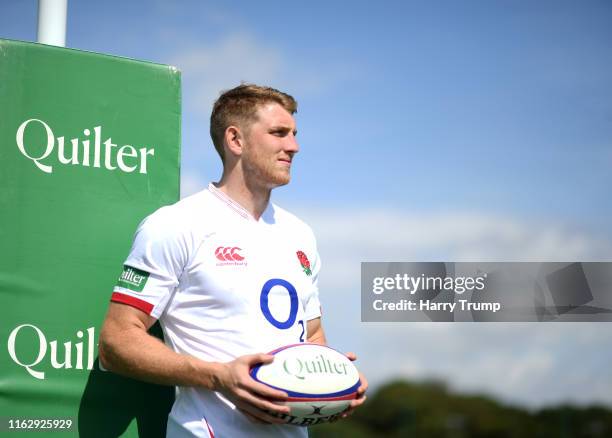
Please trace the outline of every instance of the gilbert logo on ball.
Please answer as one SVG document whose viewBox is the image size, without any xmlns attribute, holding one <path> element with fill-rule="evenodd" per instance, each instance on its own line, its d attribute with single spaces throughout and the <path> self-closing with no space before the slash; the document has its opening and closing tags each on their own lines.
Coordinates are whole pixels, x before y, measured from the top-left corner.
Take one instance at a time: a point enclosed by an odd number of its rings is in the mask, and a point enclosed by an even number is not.
<svg viewBox="0 0 612 438">
<path fill-rule="evenodd" d="M 286 403 L 291 409 L 290 414 L 279 416 L 289 424 L 301 426 L 309 426 L 330 421 L 338 418 L 340 414 L 348 408 L 352 400 L 356 398 L 358 389 L 360 385 L 359 373 L 351 361 L 343 354 L 329 347 L 317 344 L 303 343 L 283 347 L 271 352 L 275 357 L 273 363 L 255 366 L 251 371 L 251 375 L 254 379 L 271 387 L 286 392 L 289 397 Z"/>
</svg>

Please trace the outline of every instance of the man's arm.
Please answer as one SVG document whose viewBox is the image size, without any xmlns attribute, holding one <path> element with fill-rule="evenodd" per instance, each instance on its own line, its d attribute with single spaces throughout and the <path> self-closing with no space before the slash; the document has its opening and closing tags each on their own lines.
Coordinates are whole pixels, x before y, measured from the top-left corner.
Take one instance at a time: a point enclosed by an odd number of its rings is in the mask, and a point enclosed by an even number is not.
<svg viewBox="0 0 612 438">
<path fill-rule="evenodd" d="M 262 354 L 242 356 L 233 361 L 225 363 L 207 362 L 194 357 L 174 352 L 162 342 L 147 332 L 155 321 L 153 317 L 137 309 L 127 305 L 111 302 L 101 331 L 99 343 L 99 360 L 103 367 L 122 375 L 159 384 L 185 386 L 196 386 L 220 392 L 227 396 L 239 409 L 262 421 L 269 423 L 282 423 L 283 421 L 265 413 L 261 409 L 284 414 L 289 413 L 289 408 L 272 402 L 269 400 L 284 400 L 287 396 L 284 392 L 275 390 L 252 379 L 249 374 L 250 367 L 258 363 L 268 363 L 273 360 L 273 356 Z"/>
<path fill-rule="evenodd" d="M 319 344 L 323 345 L 327 345 L 325 334 L 321 322 L 321 318 L 319 317 L 314 319 L 307 321 L 307 342 Z"/>
</svg>

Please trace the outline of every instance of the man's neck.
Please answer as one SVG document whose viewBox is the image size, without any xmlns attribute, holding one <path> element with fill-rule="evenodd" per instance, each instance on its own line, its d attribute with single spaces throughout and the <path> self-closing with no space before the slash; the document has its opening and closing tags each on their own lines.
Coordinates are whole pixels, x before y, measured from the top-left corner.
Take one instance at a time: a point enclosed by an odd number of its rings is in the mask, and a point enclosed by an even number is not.
<svg viewBox="0 0 612 438">
<path fill-rule="evenodd" d="M 257 187 L 253 184 L 248 184 L 243 181 L 239 181 L 235 178 L 228 178 L 224 175 L 219 183 L 216 184 L 217 188 L 239 204 L 249 213 L 250 213 L 255 220 L 259 219 L 267 207 L 270 199 L 271 189 Z"/>
</svg>

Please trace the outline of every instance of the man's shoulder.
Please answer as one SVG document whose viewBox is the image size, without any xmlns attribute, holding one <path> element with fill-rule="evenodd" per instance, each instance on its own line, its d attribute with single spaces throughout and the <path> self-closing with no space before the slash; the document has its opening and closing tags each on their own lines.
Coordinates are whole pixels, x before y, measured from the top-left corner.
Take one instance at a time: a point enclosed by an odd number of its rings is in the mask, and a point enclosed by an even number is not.
<svg viewBox="0 0 612 438">
<path fill-rule="evenodd" d="M 296 214 L 290 212 L 274 203 L 272 203 L 275 218 L 275 222 L 283 227 L 290 228 L 296 232 L 302 233 L 306 236 L 314 238 L 314 234 L 311 227 L 303 220 L 299 218 Z"/>
<path fill-rule="evenodd" d="M 206 216 L 206 212 L 210 211 L 211 199 L 210 194 L 207 189 L 186 197 L 174 203 L 159 208 L 143 219 L 139 228 L 146 227 L 156 229 L 164 234 L 168 234 L 183 233 L 191 231 L 204 223 Z"/>
<path fill-rule="evenodd" d="M 209 190 L 208 189 L 204 189 L 195 193 L 185 197 L 172 204 L 167 205 L 157 210 L 158 211 L 164 210 L 165 214 L 174 214 L 179 215 L 191 212 L 198 213 L 209 207 L 212 200 L 213 199 Z"/>
</svg>

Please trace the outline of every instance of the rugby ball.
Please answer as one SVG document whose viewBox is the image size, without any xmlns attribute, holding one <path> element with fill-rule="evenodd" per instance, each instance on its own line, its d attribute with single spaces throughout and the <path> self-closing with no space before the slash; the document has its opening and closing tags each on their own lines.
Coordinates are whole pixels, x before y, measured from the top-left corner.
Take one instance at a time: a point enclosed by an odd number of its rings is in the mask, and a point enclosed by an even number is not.
<svg viewBox="0 0 612 438">
<path fill-rule="evenodd" d="M 288 424 L 300 426 L 309 426 L 334 420 L 349 407 L 351 401 L 357 397 L 357 390 L 360 385 L 359 373 L 351 361 L 343 354 L 329 347 L 310 343 L 302 343 L 282 347 L 269 353 L 275 356 L 273 363 L 257 365 L 251 369 L 250 373 L 253 379 L 271 387 L 286 392 L 289 398 L 285 403 L 291 410 L 289 414 L 283 414 L 279 416 Z"/>
</svg>

